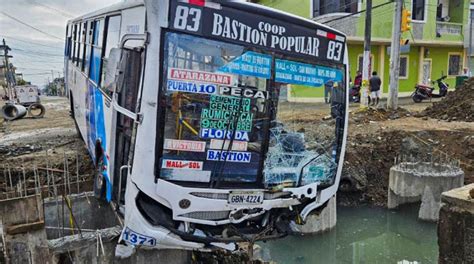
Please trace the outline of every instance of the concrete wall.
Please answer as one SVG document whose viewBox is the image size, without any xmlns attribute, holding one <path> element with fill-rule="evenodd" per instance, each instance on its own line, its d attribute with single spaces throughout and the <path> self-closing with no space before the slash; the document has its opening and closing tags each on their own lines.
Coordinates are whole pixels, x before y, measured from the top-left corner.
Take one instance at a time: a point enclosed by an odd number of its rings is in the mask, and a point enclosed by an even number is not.
<svg viewBox="0 0 474 264">
<path fill-rule="evenodd" d="M 443 193 L 441 198 L 442 204 L 439 216 L 438 229 L 439 261 L 440 264 L 446 264 L 451 263 L 455 264 L 462 263 L 474 263 L 474 183 L 466 186 Z M 469 195 L 469 190 L 472 190 L 473 196 Z"/>
<path fill-rule="evenodd" d="M 88 229 L 92 230 L 101 229 L 112 227 L 120 224 L 109 204 L 101 203 L 89 193 L 88 194 L 72 195 L 70 198 L 72 210 L 72 215 L 67 207 L 67 203 L 60 199 L 58 201 L 54 200 L 45 201 L 44 205 L 45 217 L 45 223 L 48 239 L 53 239 L 61 237 L 62 230 L 57 229 L 58 226 L 65 226 L 64 236 L 73 234 L 73 232 L 67 229 L 72 226 L 77 229 L 77 225 L 82 229 Z M 73 223 L 75 222 L 71 216 L 73 216 L 77 224 Z"/>
<path fill-rule="evenodd" d="M 5 226 L 37 222 L 43 219 L 43 213 L 41 205 L 41 197 L 34 195 L 30 196 L 4 200 L 0 201 L 0 219 Z"/>
<path fill-rule="evenodd" d="M 12 263 L 24 263 L 28 264 L 33 263 L 47 263 L 49 255 L 45 230 L 42 230 L 44 217 L 41 198 L 42 197 L 34 195 L 25 197 L 0 201 L 0 216 L 5 237 L 5 243 L 7 251 L 7 262 Z"/>
</svg>

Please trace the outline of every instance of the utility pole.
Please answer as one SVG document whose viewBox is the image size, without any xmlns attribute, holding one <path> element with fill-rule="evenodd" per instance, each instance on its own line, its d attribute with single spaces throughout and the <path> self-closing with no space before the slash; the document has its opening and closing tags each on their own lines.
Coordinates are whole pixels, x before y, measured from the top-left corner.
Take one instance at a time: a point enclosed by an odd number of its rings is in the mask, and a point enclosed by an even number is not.
<svg viewBox="0 0 474 264">
<path fill-rule="evenodd" d="M 473 39 L 474 21 L 474 9 L 471 9 L 470 12 L 470 19 L 469 38 L 469 50 L 468 59 L 469 77 L 472 77 L 474 74 L 474 69 L 472 59 L 473 55 L 474 57 L 473 50 Z"/>
<path fill-rule="evenodd" d="M 395 0 L 395 11 L 393 23 L 392 38 L 391 48 L 390 53 L 390 83 L 387 104 L 388 109 L 396 110 L 398 107 L 398 94 L 400 63 L 400 47 L 401 29 L 402 11 L 403 5 L 402 0 Z"/>
<path fill-rule="evenodd" d="M 370 58 L 371 42 L 371 31 L 372 11 L 371 13 L 372 7 L 372 0 L 366 0 L 366 13 L 365 26 L 364 49 L 363 60 L 362 79 L 362 83 L 360 105 L 361 108 L 364 108 L 368 106 L 368 84 L 370 72 L 369 68 L 371 64 Z"/>
<path fill-rule="evenodd" d="M 9 48 L 6 44 L 5 39 L 3 39 L 3 42 L 5 66 L 6 71 L 5 74 L 7 86 L 7 95 L 9 99 L 9 101 L 12 101 L 13 99 L 13 92 L 11 80 L 11 77 L 9 61 L 8 60 L 9 56 L 8 54 Z"/>
</svg>

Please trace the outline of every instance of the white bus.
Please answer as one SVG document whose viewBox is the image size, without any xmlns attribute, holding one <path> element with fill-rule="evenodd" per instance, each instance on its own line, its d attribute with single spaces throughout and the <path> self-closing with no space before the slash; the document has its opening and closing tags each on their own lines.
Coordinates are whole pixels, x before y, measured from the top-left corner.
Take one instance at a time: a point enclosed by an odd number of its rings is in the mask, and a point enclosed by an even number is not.
<svg viewBox="0 0 474 264">
<path fill-rule="evenodd" d="M 303 224 L 310 213 L 325 207 L 338 189 L 344 156 L 347 124 L 348 56 L 345 35 L 329 27 L 279 11 L 243 1 L 161 0 L 128 1 L 70 20 L 67 26 L 65 54 L 65 74 L 73 118 L 96 166 L 97 171 L 94 186 L 96 196 L 112 203 L 125 218 L 121 241 L 128 246 L 148 248 L 171 248 L 209 250 L 220 247 L 234 250 L 235 242 L 278 238 L 291 232 L 290 223 Z M 330 103 L 324 104 L 325 91 L 330 94 Z"/>
</svg>

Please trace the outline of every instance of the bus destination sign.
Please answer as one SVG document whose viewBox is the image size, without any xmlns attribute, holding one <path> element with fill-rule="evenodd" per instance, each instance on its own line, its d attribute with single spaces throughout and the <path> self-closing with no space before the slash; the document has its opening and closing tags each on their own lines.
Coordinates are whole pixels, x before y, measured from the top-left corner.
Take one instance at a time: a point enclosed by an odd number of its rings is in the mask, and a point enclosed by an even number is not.
<svg viewBox="0 0 474 264">
<path fill-rule="evenodd" d="M 333 62 L 342 63 L 344 57 L 345 37 L 339 34 L 335 33 L 324 27 L 318 27 L 315 25 L 311 28 L 285 22 L 272 18 L 258 15 L 223 6 L 219 9 L 198 6 L 176 1 L 171 1 L 170 16 L 170 27 L 175 30 L 191 33 L 206 37 L 223 40 L 245 45 L 249 45 L 271 50 L 277 52 L 309 57 L 325 60 Z"/>
</svg>

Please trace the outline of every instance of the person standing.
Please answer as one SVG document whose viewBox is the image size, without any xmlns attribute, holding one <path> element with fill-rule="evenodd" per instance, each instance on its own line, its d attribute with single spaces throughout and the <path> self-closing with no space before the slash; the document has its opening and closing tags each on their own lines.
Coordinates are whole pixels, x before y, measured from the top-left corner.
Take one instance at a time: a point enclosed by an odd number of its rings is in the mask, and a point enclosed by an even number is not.
<svg viewBox="0 0 474 264">
<path fill-rule="evenodd" d="M 376 71 L 375 70 L 372 74 L 372 76 L 369 80 L 370 94 L 370 96 L 372 103 L 371 105 L 376 106 L 379 104 L 380 92 L 381 84 L 381 80 Z"/>
<path fill-rule="evenodd" d="M 359 87 L 360 88 L 362 84 L 362 75 L 361 71 L 357 71 L 357 75 L 355 77 L 354 81 L 354 85 L 355 87 Z"/>
<path fill-rule="evenodd" d="M 331 100 L 332 89 L 334 84 L 334 81 L 332 80 L 328 80 L 324 85 L 324 99 L 326 104 L 330 104 L 329 103 Z"/>
</svg>

